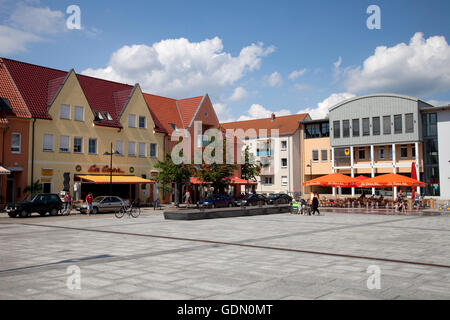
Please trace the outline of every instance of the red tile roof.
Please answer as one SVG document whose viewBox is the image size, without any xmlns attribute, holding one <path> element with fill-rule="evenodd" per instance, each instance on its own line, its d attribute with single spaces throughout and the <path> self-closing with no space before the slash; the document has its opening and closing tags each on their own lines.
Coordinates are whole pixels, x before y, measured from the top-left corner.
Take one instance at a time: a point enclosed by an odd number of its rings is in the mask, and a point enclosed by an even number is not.
<svg viewBox="0 0 450 320">
<path fill-rule="evenodd" d="M 189 125 L 194 117 L 198 109 L 200 104 L 203 99 L 203 96 L 199 96 L 197 97 L 189 98 L 185 99 L 177 100 L 178 107 L 180 111 L 181 117 L 185 128 L 189 127 Z"/>
<path fill-rule="evenodd" d="M 295 133 L 299 127 L 299 121 L 303 120 L 309 116 L 308 114 L 295 114 L 297 115 L 283 116 L 275 117 L 275 119 L 269 118 L 258 119 L 252 120 L 232 122 L 226 123 L 221 123 L 221 127 L 226 130 L 227 129 L 242 129 L 245 131 L 249 129 L 255 129 L 258 134 L 258 130 L 263 129 L 267 129 L 267 135 L 270 135 L 270 130 L 279 129 L 279 135 L 291 135 Z"/>
<path fill-rule="evenodd" d="M 155 118 L 159 120 L 163 128 L 171 135 L 174 130 L 170 124 L 174 124 L 177 128 L 182 129 L 184 128 L 177 105 L 177 100 L 165 97 L 144 93 L 144 97 L 149 108 L 155 115 L 154 119 Z"/>
<path fill-rule="evenodd" d="M 3 111 L 0 117 L 1 118 L 0 123 L 7 123 L 7 116 L 13 116 L 21 118 L 31 118 L 31 115 L 22 98 L 9 73 L 7 68 L 3 65 L 3 61 L 0 57 L 0 97 L 7 98 L 9 103 L 12 110 L 11 112 L 7 112 Z"/>
<path fill-rule="evenodd" d="M 60 88 L 68 74 L 68 72 L 40 66 L 4 58 L 3 60 L 13 79 L 24 99 L 32 116 L 36 118 L 51 119 L 47 111 L 48 105 L 52 102 L 54 97 Z M 121 127 L 119 119 L 134 87 L 130 85 L 115 82 L 91 77 L 83 75 L 76 74 L 78 80 L 92 110 L 97 111 L 107 112 L 112 116 L 112 121 L 103 120 L 93 121 L 97 125 L 116 127 Z M 150 111 L 155 124 L 155 131 L 160 132 L 165 132 L 161 123 L 155 118 L 154 113 Z"/>
</svg>

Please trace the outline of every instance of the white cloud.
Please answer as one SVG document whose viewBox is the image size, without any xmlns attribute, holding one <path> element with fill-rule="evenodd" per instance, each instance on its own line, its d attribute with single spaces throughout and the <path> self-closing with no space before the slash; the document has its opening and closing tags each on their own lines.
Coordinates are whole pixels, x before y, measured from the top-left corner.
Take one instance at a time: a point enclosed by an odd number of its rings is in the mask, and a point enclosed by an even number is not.
<svg viewBox="0 0 450 320">
<path fill-rule="evenodd" d="M 306 73 L 307 69 L 305 67 L 304 69 L 296 70 L 292 71 L 288 77 L 289 79 L 294 80 Z"/>
<path fill-rule="evenodd" d="M 228 100 L 234 102 L 243 100 L 247 98 L 248 97 L 248 93 L 245 88 L 244 88 L 240 86 L 234 89 L 233 93 Z"/>
<path fill-rule="evenodd" d="M 22 3 L 19 3 L 14 11 L 11 15 L 10 20 L 13 26 L 24 31 L 31 32 L 38 34 L 54 34 L 62 32 L 66 29 L 66 25 L 65 16 L 63 12 L 56 10 L 52 10 L 47 7 L 34 7 L 28 6 Z"/>
<path fill-rule="evenodd" d="M 328 114 L 329 108 L 330 108 L 339 103 L 347 99 L 349 99 L 355 97 L 355 95 L 351 93 L 346 92 L 344 93 L 334 93 L 332 94 L 321 102 L 319 102 L 316 108 L 307 108 L 299 111 L 298 113 L 309 113 L 312 119 L 318 119 L 325 118 Z"/>
<path fill-rule="evenodd" d="M 272 87 L 280 86 L 283 82 L 282 76 L 277 72 L 273 72 L 270 76 L 265 76 L 263 80 L 264 80 L 265 84 Z"/>
<path fill-rule="evenodd" d="M 446 106 L 450 105 L 450 101 L 434 100 L 430 100 L 426 101 L 426 102 L 434 106 Z"/>
<path fill-rule="evenodd" d="M 286 109 L 282 109 L 278 111 L 272 111 L 265 108 L 262 105 L 258 104 L 252 104 L 248 110 L 247 111 L 247 115 L 243 115 L 239 117 L 238 121 L 250 120 L 264 118 L 270 118 L 273 112 L 276 116 L 281 116 L 290 115 L 291 111 Z"/>
<path fill-rule="evenodd" d="M 411 39 L 409 44 L 401 43 L 391 47 L 381 46 L 376 48 L 374 54 L 365 60 L 362 67 L 353 68 L 345 71 L 346 77 L 345 85 L 347 90 L 353 92 L 393 92 L 407 94 L 415 96 L 430 95 L 434 93 L 448 91 L 450 87 L 450 48 L 444 36 L 432 36 L 425 40 L 422 33 L 416 33 Z"/>
<path fill-rule="evenodd" d="M 39 37 L 31 33 L 18 30 L 4 25 L 0 25 L 0 55 L 8 55 L 17 52 L 25 51 L 27 44 L 34 42 L 39 42 L 43 40 Z"/>
<path fill-rule="evenodd" d="M 231 116 L 231 112 L 230 114 L 231 109 L 227 104 L 219 103 L 214 103 L 214 108 L 220 123 L 231 122 L 235 121 L 235 118 Z"/>
<path fill-rule="evenodd" d="M 184 38 L 163 40 L 150 46 L 144 44 L 124 46 L 113 53 L 108 64 L 105 68 L 94 69 L 90 68 L 83 71 L 84 74 L 132 84 L 139 82 L 145 91 L 170 96 L 175 98 L 183 97 L 192 93 L 217 92 L 221 89 L 232 86 L 247 73 L 260 68 L 261 58 L 267 56 L 275 50 L 274 46 L 264 47 L 263 43 L 255 43 L 243 48 L 238 56 L 234 57 L 229 53 L 225 52 L 220 38 L 216 37 L 199 42 L 192 42 Z"/>
<path fill-rule="evenodd" d="M 342 62 L 342 58 L 340 55 L 337 61 L 333 63 L 334 67 L 335 68 L 337 69 L 341 66 Z"/>
<path fill-rule="evenodd" d="M 302 84 L 296 83 L 298 84 L 294 84 L 293 89 L 298 92 L 302 92 L 311 90 L 313 87 L 313 86 L 306 84 Z"/>
</svg>

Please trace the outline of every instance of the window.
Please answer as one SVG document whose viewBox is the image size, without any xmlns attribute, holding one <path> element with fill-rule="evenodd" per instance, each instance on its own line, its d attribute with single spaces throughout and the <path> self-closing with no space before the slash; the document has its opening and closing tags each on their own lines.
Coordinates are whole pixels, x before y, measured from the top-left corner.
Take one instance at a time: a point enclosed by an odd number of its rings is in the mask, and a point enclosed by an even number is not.
<svg viewBox="0 0 450 320">
<path fill-rule="evenodd" d="M 378 150 L 378 159 L 380 160 L 384 160 L 385 158 L 385 151 L 384 147 L 380 148 Z"/>
<path fill-rule="evenodd" d="M 84 107 L 79 106 L 75 106 L 74 109 L 74 120 L 79 121 L 84 121 Z"/>
<path fill-rule="evenodd" d="M 405 114 L 405 132 L 408 133 L 413 133 L 414 131 L 414 120 L 413 113 L 408 113 L 410 114 Z"/>
<path fill-rule="evenodd" d="M 282 176 L 281 179 L 281 184 L 282 186 L 286 186 L 288 181 L 287 180 L 287 176 Z"/>
<path fill-rule="evenodd" d="M 108 121 L 112 121 L 113 119 L 109 112 L 105 112 L 106 117 Z"/>
<path fill-rule="evenodd" d="M 70 105 L 61 104 L 60 109 L 60 119 L 70 119 Z"/>
<path fill-rule="evenodd" d="M 366 151 L 365 148 L 359 148 L 358 151 L 358 159 L 361 160 L 365 160 L 366 157 L 365 156 Z"/>
<path fill-rule="evenodd" d="M 353 137 L 358 137 L 360 134 L 360 130 L 359 119 L 353 119 L 352 121 L 352 125 Z"/>
<path fill-rule="evenodd" d="M 146 155 L 146 143 L 139 143 L 138 146 L 139 157 L 145 157 Z"/>
<path fill-rule="evenodd" d="M 269 185 L 270 185 L 274 182 L 273 181 L 272 177 L 265 177 L 264 180 L 264 184 Z"/>
<path fill-rule="evenodd" d="M 340 121 L 333 121 L 333 129 L 334 133 L 333 135 L 335 139 L 340 138 Z"/>
<path fill-rule="evenodd" d="M 128 142 L 128 156 L 136 156 L 136 143 L 134 142 Z"/>
<path fill-rule="evenodd" d="M 408 158 L 408 146 L 406 145 L 401 145 L 400 148 L 400 157 L 403 158 Z"/>
<path fill-rule="evenodd" d="M 178 131 L 178 129 L 176 125 L 172 123 L 169 123 L 169 124 L 174 131 Z"/>
<path fill-rule="evenodd" d="M 321 123 L 321 133 L 322 137 L 329 137 L 329 122 L 323 122 L 325 123 Z"/>
<path fill-rule="evenodd" d="M 281 141 L 281 149 L 283 150 L 287 150 L 287 141 Z"/>
<path fill-rule="evenodd" d="M 349 137 L 350 135 L 350 124 L 349 120 L 343 120 L 343 137 Z"/>
<path fill-rule="evenodd" d="M 51 183 L 44 183 L 40 184 L 42 185 L 42 193 L 51 193 L 52 185 Z"/>
<path fill-rule="evenodd" d="M 123 142 L 121 141 L 116 141 L 116 150 L 119 154 L 120 152 L 120 155 L 124 155 L 123 148 Z"/>
<path fill-rule="evenodd" d="M 288 167 L 287 166 L 287 158 L 282 158 L 281 160 L 281 164 L 282 168 Z"/>
<path fill-rule="evenodd" d="M 90 138 L 88 144 L 88 150 L 89 154 L 97 154 L 97 139 Z"/>
<path fill-rule="evenodd" d="M 362 119 L 363 127 L 363 136 L 369 136 L 370 134 L 370 119 L 368 118 L 364 118 Z"/>
<path fill-rule="evenodd" d="M 312 160 L 316 162 L 319 161 L 319 154 L 318 150 L 312 150 Z"/>
<path fill-rule="evenodd" d="M 388 135 L 391 134 L 391 116 L 383 116 L 383 133 L 384 135 Z"/>
<path fill-rule="evenodd" d="M 401 114 L 399 115 L 394 115 L 394 133 L 397 134 L 401 134 L 402 132 L 402 116 Z"/>
<path fill-rule="evenodd" d="M 415 145 L 412 145 L 412 153 L 411 157 L 414 158 L 416 157 L 416 150 Z"/>
<path fill-rule="evenodd" d="M 103 120 L 105 119 L 101 112 L 97 111 L 94 111 L 95 116 L 95 120 Z"/>
<path fill-rule="evenodd" d="M 53 135 L 51 134 L 44 134 L 43 147 L 43 151 L 48 152 L 52 152 L 53 150 Z"/>
<path fill-rule="evenodd" d="M 157 157 L 157 145 L 153 143 L 151 143 L 150 146 L 150 157 Z"/>
<path fill-rule="evenodd" d="M 146 117 L 144 116 L 139 116 L 139 128 L 146 128 Z"/>
<path fill-rule="evenodd" d="M 74 153 L 82 153 L 83 151 L 82 144 L 83 146 L 83 138 L 81 137 L 74 137 Z"/>
<path fill-rule="evenodd" d="M 135 128 L 136 126 L 136 115 L 130 114 L 128 118 L 128 126 L 132 128 Z"/>
<path fill-rule="evenodd" d="M 388 159 L 391 160 L 392 160 L 392 147 L 390 146 L 386 147 L 388 148 Z"/>
<path fill-rule="evenodd" d="M 12 133 L 11 138 L 11 153 L 17 153 L 15 154 L 21 153 L 21 134 L 19 133 Z"/>
<path fill-rule="evenodd" d="M 376 135 L 380 135 L 380 117 L 373 117 L 372 119 L 373 133 L 374 137 Z"/>
<path fill-rule="evenodd" d="M 148 185 L 145 184 L 141 184 L 141 188 L 142 190 L 146 190 L 146 186 Z M 141 176 L 143 179 L 147 179 L 147 175 L 146 174 L 142 174 Z"/>
<path fill-rule="evenodd" d="M 65 153 L 69 152 L 69 140 L 70 140 L 69 136 L 65 136 L 64 135 L 60 136 L 60 144 L 59 151 L 61 152 L 65 152 Z"/>
<path fill-rule="evenodd" d="M 326 149 L 322 149 L 321 152 L 321 161 L 323 162 L 328 161 L 328 150 Z"/>
</svg>

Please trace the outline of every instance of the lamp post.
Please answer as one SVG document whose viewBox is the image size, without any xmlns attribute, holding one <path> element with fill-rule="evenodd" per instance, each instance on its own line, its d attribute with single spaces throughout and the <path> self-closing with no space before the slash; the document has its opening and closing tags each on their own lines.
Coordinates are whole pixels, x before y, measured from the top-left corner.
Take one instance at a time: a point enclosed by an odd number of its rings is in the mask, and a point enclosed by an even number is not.
<svg viewBox="0 0 450 320">
<path fill-rule="evenodd" d="M 312 161 L 311 159 L 309 164 L 307 164 L 307 167 L 311 168 L 310 169 L 310 180 L 312 180 Z M 310 192 L 312 192 L 312 184 L 310 187 Z"/>
<path fill-rule="evenodd" d="M 116 150 L 113 154 L 112 146 L 112 142 L 110 145 L 110 152 L 105 152 L 104 155 L 109 155 L 110 157 L 110 166 L 109 170 L 110 174 L 110 178 L 109 191 L 110 195 L 112 195 L 112 171 L 113 173 L 112 164 L 112 156 L 115 155 L 120 155 L 120 153 Z"/>
</svg>

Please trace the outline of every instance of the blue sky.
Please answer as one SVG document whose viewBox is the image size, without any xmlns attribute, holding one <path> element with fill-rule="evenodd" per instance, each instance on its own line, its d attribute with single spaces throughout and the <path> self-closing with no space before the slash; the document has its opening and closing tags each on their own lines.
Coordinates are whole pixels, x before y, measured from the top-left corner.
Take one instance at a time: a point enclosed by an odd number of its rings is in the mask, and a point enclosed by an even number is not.
<svg viewBox="0 0 450 320">
<path fill-rule="evenodd" d="M 441 106 L 450 102 L 450 48 L 447 42 L 450 38 L 449 1 L 363 1 L 359 0 L 333 1 L 217 1 L 213 0 L 165 1 L 39 1 L 35 0 L 21 1 L 0 0 L 0 56 L 66 70 L 73 68 L 78 72 L 132 84 L 139 82 L 146 92 L 179 98 L 209 93 L 221 120 L 226 121 L 268 116 L 272 112 L 282 115 L 308 111 L 316 118 L 324 116 L 328 107 L 346 98 L 367 93 L 390 92 L 412 95 Z M 81 8 L 81 30 L 67 30 L 65 24 L 67 17 L 66 8 L 74 3 Z M 381 10 L 381 30 L 369 30 L 366 26 L 368 5 L 377 4 Z"/>
</svg>

